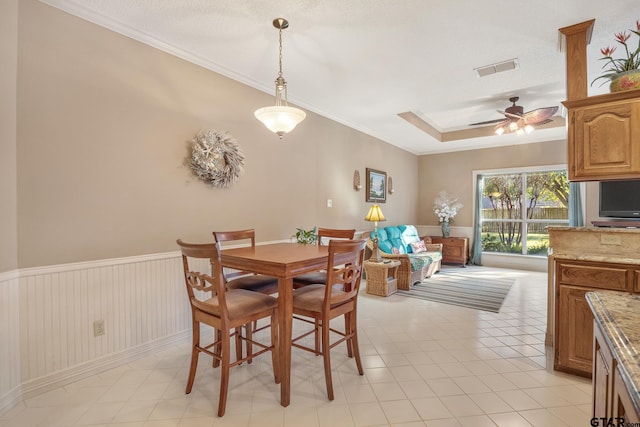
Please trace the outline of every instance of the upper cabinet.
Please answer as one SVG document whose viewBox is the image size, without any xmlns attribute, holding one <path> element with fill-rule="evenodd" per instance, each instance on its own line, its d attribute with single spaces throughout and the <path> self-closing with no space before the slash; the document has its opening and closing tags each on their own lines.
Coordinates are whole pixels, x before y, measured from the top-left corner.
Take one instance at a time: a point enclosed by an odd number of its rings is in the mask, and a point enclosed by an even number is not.
<svg viewBox="0 0 640 427">
<path fill-rule="evenodd" d="M 566 79 L 567 101 L 563 102 L 568 111 L 568 171 L 570 181 L 579 181 L 627 179 L 640 179 L 640 90 L 627 91 L 588 97 L 586 46 L 589 44 L 595 20 L 590 20 L 581 23 L 559 29 L 559 45 L 561 50 L 566 52 Z"/>
<path fill-rule="evenodd" d="M 568 160 L 569 180 L 577 181 L 640 178 L 640 89 L 562 102 L 568 110 Z"/>
</svg>

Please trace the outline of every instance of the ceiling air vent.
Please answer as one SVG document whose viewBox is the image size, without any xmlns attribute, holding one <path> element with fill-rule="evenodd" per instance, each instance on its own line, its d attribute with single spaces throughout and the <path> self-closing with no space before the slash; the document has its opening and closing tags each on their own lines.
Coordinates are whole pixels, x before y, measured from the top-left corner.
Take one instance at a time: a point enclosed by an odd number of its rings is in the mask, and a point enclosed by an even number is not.
<svg viewBox="0 0 640 427">
<path fill-rule="evenodd" d="M 479 77 L 483 77 L 501 72 L 513 70 L 518 68 L 518 58 L 514 58 L 509 60 L 485 66 L 473 69 Z"/>
</svg>

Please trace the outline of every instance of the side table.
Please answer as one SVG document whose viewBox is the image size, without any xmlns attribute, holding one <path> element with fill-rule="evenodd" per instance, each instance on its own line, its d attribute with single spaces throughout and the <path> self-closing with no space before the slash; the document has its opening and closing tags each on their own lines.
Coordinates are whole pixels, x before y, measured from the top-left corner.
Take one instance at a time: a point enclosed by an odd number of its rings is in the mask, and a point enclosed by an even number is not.
<svg viewBox="0 0 640 427">
<path fill-rule="evenodd" d="M 366 292 L 370 294 L 381 296 L 387 296 L 397 292 L 397 272 L 400 262 L 393 260 L 388 260 L 385 262 L 373 262 L 366 260 L 368 261 L 364 261 L 364 267 L 366 274 Z"/>
<path fill-rule="evenodd" d="M 469 239 L 465 237 L 450 237 L 446 238 L 437 236 L 430 236 L 433 243 L 443 243 L 442 259 L 442 263 L 460 264 L 463 268 L 469 261 Z"/>
</svg>

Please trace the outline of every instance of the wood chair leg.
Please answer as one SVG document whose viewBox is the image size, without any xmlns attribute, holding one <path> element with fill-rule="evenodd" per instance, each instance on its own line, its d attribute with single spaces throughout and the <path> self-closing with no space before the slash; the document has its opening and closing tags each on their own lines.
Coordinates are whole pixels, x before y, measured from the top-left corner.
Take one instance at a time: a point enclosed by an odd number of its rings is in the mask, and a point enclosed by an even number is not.
<svg viewBox="0 0 640 427">
<path fill-rule="evenodd" d="M 357 367 L 359 375 L 363 375 L 363 369 L 360 356 L 359 349 L 358 337 L 357 332 L 357 318 L 355 310 L 351 313 L 349 313 L 350 321 L 349 320 L 351 338 L 347 341 L 353 345 L 351 345 L 356 362 Z"/>
<path fill-rule="evenodd" d="M 246 349 L 248 358 L 247 362 L 248 364 L 252 364 L 252 359 L 253 359 L 252 355 L 253 353 L 251 340 L 253 339 L 252 335 L 254 322 L 251 322 L 245 325 L 246 331 Z"/>
<path fill-rule="evenodd" d="M 319 319 L 315 319 L 314 324 L 314 328 L 315 328 L 314 332 L 315 344 L 315 354 L 316 356 L 321 354 L 320 347 L 320 346 L 321 324 Z"/>
<path fill-rule="evenodd" d="M 214 340 L 218 342 L 218 343 L 214 348 L 214 353 L 220 355 L 221 355 L 221 346 L 220 342 L 222 337 L 221 331 L 217 329 L 215 329 L 214 334 Z M 221 361 L 216 358 L 213 358 L 213 361 L 212 366 L 215 368 L 219 366 Z"/>
<path fill-rule="evenodd" d="M 344 317 L 345 325 L 344 324 L 345 330 L 345 334 L 348 334 L 351 328 L 350 319 L 350 314 L 352 313 L 345 313 Z M 348 357 L 351 358 L 353 357 L 353 352 L 352 343 L 350 339 L 347 339 L 346 344 Z"/>
<path fill-rule="evenodd" d="M 280 384 L 281 380 L 281 373 L 279 367 L 279 340 L 278 317 L 277 307 L 271 315 L 271 346 L 273 346 L 272 353 L 272 362 L 274 374 L 274 380 L 276 384 Z"/>
<path fill-rule="evenodd" d="M 219 401 L 217 416 L 221 417 L 224 415 L 226 407 L 228 387 L 229 383 L 230 355 L 230 335 L 228 330 L 222 332 L 224 336 L 222 343 L 222 352 L 221 371 Z"/>
<path fill-rule="evenodd" d="M 192 350 L 189 374 L 185 392 L 187 394 L 191 393 L 195 377 L 199 355 L 199 351 L 198 348 L 200 344 L 200 324 L 194 320 L 192 327 Z"/>
<path fill-rule="evenodd" d="M 236 356 L 236 360 L 238 360 L 242 359 L 243 355 L 242 346 L 242 329 L 240 326 L 239 328 L 235 328 L 235 344 Z"/>
<path fill-rule="evenodd" d="M 322 323 L 322 351 L 324 363 L 325 377 L 328 399 L 332 402 L 334 399 L 334 395 L 332 383 L 331 365 L 330 358 L 329 324 L 330 322 L 325 319 Z"/>
</svg>

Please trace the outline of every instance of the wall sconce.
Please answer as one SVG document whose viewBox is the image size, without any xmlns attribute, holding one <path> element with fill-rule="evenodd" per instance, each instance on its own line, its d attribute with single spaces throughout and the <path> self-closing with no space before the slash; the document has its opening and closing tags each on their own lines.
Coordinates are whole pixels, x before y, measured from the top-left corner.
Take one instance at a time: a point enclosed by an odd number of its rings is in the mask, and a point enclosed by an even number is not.
<svg viewBox="0 0 640 427">
<path fill-rule="evenodd" d="M 356 170 L 354 171 L 353 180 L 353 186 L 355 191 L 360 191 L 362 187 L 362 186 L 360 183 L 360 175 L 358 170 Z"/>
<path fill-rule="evenodd" d="M 393 194 L 395 191 L 393 187 L 393 182 L 392 177 L 388 177 L 388 190 L 389 194 Z"/>
</svg>

